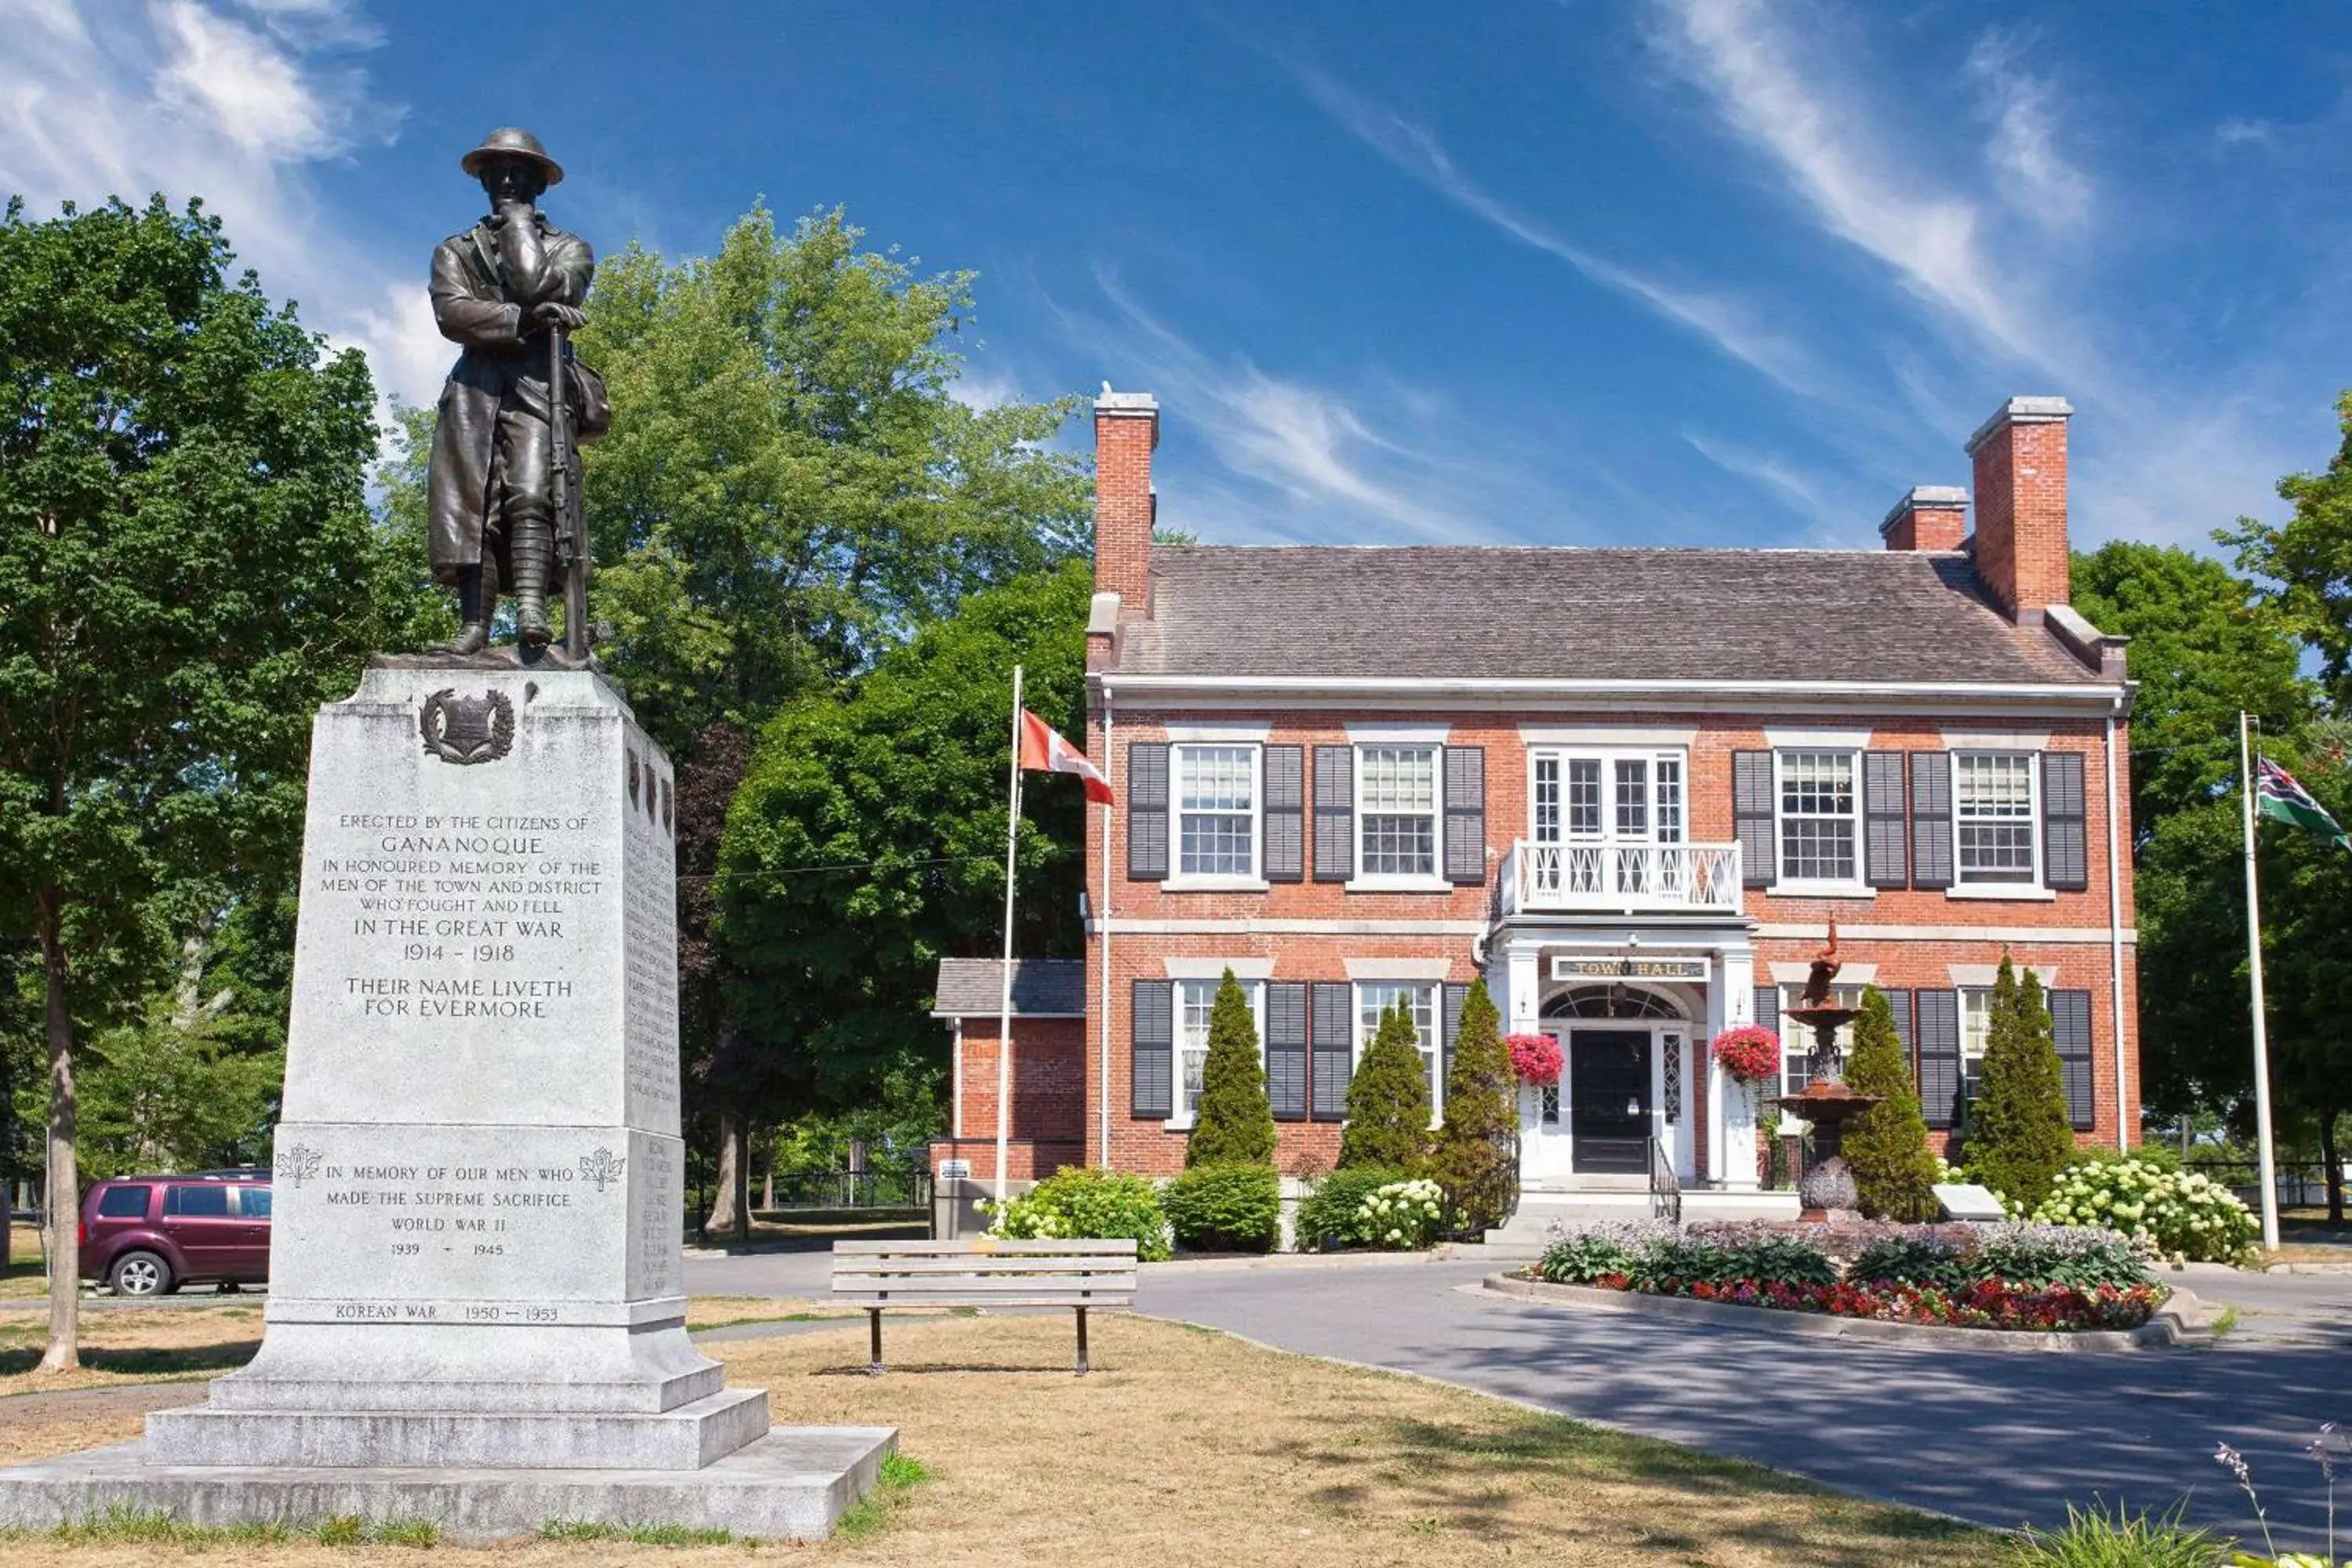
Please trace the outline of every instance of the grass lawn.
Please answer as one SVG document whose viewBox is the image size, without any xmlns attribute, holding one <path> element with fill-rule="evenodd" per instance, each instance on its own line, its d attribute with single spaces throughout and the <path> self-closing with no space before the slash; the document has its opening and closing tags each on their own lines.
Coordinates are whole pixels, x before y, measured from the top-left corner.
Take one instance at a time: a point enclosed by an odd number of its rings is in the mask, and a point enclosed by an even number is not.
<svg viewBox="0 0 2352 1568">
<path fill-rule="evenodd" d="M 38 1227 L 21 1222 L 7 1226 L 5 1258 L 0 1260 L 0 1299 L 40 1295 L 45 1288 L 41 1261 L 42 1254 Z"/>
<path fill-rule="evenodd" d="M 939 1318 L 892 1322 L 889 1376 L 866 1377 L 864 1323 L 781 1337 L 711 1342 L 735 1384 L 769 1387 L 778 1422 L 891 1424 L 929 1478 L 866 1511 L 856 1532 L 807 1555 L 845 1563 L 901 1565 L 1150 1563 L 1360 1568 L 1387 1564 L 1521 1563 L 1961 1566 L 1998 1560 L 1996 1537 L 1894 1507 L 1848 1500 L 1774 1472 L 1530 1412 L 1465 1391 L 1258 1349 L 1220 1333 L 1110 1314 L 1096 1319 L 1093 1375 L 1071 1376 L 1072 1327 L 1066 1318 Z M 83 1402 L 0 1399 L 0 1462 L 14 1462 L 137 1436 L 139 1412 Z M 249 1306 L 118 1314 L 92 1331 L 169 1337 L 152 1352 L 228 1365 L 249 1352 L 259 1325 Z M 665 1545 L 575 1539 L 434 1551 L 435 1561 L 496 1565 L 741 1561 L 745 1545 Z M 29 1535 L 0 1543 L 10 1568 L 183 1562 L 200 1542 L 118 1540 L 85 1543 Z M 216 1543 L 236 1563 L 323 1565 L 415 1550 L 403 1546 Z M 723 1316 L 742 1302 L 700 1302 L 697 1310 Z"/>
</svg>

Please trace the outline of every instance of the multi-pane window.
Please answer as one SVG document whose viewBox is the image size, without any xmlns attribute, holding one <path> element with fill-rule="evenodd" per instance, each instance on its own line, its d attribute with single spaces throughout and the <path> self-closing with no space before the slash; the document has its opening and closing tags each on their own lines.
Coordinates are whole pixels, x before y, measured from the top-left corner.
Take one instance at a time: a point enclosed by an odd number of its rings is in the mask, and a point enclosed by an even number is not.
<svg viewBox="0 0 2352 1568">
<path fill-rule="evenodd" d="M 1193 745 L 1172 746 L 1173 790 L 1179 821 L 1177 871 L 1180 877 L 1250 878 L 1256 874 L 1256 798 L 1258 747 L 1244 744 Z"/>
<path fill-rule="evenodd" d="M 1367 877 L 1429 878 L 1437 875 L 1437 748 L 1431 746 L 1372 745 L 1359 749 L 1360 874 Z"/>
<path fill-rule="evenodd" d="M 1600 838 L 1603 831 L 1601 763 L 1598 758 L 1580 757 L 1569 759 L 1570 812 L 1570 837 L 1574 838 Z"/>
<path fill-rule="evenodd" d="M 1175 982 L 1175 1044 L 1178 1064 L 1171 1121 L 1180 1126 L 1191 1124 L 1201 1094 L 1209 1043 L 1209 1022 L 1222 979 L 1192 979 Z M 1263 984 L 1255 980 L 1237 982 L 1249 1002 L 1263 1058 Z"/>
<path fill-rule="evenodd" d="M 1780 880 L 1801 882 L 1851 883 L 1857 881 L 1858 794 L 1856 787 L 1856 754 L 1851 752 L 1787 751 L 1779 753 L 1780 807 Z"/>
<path fill-rule="evenodd" d="M 1655 796 L 1656 805 L 1654 837 L 1659 843 L 1678 843 L 1684 840 L 1683 770 L 1680 757 L 1660 757 L 1655 763 Z"/>
<path fill-rule="evenodd" d="M 1959 992 L 1960 1058 L 1963 1103 L 1973 1103 L 1980 1089 L 1985 1054 L 1989 1044 L 1990 989 L 1982 987 L 1962 987 Z"/>
<path fill-rule="evenodd" d="M 1962 883 L 2032 883 L 2035 879 L 2034 757 L 2022 753 L 1963 753 L 1954 756 L 1954 805 L 1958 877 Z"/>
<path fill-rule="evenodd" d="M 1615 784 L 1615 836 L 1622 840 L 1641 840 L 1649 837 L 1648 761 L 1643 759 L 1619 759 L 1614 763 Z"/>
<path fill-rule="evenodd" d="M 1533 758 L 1531 828 L 1534 840 L 1540 844 L 1592 842 L 1679 843 L 1685 839 L 1684 760 L 1680 753 L 1632 757 L 1539 752 Z"/>
<path fill-rule="evenodd" d="M 1433 1123 L 1441 1119 L 1443 1085 L 1438 1075 L 1437 984 L 1433 982 L 1360 982 L 1356 986 L 1359 1021 L 1355 1051 L 1359 1061 L 1376 1037 L 1383 1014 L 1402 1006 L 1415 1027 L 1425 1076 L 1431 1087 Z"/>
<path fill-rule="evenodd" d="M 1558 842 L 1561 836 L 1562 810 L 1560 761 L 1556 755 L 1537 757 L 1534 765 L 1532 802 L 1533 834 L 1538 842 Z"/>
</svg>

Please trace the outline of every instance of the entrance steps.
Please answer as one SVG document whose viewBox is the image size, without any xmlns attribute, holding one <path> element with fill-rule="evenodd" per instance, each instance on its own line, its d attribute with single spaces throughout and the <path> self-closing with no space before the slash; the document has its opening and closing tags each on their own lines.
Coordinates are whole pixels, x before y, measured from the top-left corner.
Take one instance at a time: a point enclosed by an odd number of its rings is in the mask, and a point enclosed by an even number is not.
<svg viewBox="0 0 2352 1568">
<path fill-rule="evenodd" d="M 1517 1209 L 1506 1226 L 1485 1232 L 1488 1256 L 1539 1254 L 1554 1223 L 1646 1219 L 1654 1215 L 1653 1199 L 1642 1177 L 1582 1177 L 1575 1184 L 1531 1183 L 1523 1187 Z M 1797 1219 L 1800 1202 L 1793 1192 L 1738 1192 L 1707 1189 L 1686 1189 L 1681 1194 L 1684 1222 L 1748 1219 Z"/>
</svg>

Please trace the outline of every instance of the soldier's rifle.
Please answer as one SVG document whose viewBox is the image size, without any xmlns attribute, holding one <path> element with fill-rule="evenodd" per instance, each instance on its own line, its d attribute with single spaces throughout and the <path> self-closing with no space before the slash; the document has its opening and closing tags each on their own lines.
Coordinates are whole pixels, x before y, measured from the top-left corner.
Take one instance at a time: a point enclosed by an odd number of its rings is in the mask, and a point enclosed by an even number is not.
<svg viewBox="0 0 2352 1568">
<path fill-rule="evenodd" d="M 570 468 L 572 450 L 567 382 L 567 335 L 560 323 L 551 323 L 549 330 L 550 479 L 557 558 L 563 565 L 564 649 L 568 661 L 583 665 L 590 655 L 586 597 L 588 558 L 582 519 L 578 516 Z"/>
</svg>

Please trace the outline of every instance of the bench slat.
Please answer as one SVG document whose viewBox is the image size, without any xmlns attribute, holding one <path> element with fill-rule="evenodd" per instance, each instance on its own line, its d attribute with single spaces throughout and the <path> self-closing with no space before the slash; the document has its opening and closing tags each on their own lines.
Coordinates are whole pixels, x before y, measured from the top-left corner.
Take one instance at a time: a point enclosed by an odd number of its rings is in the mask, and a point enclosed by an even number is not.
<svg viewBox="0 0 2352 1568">
<path fill-rule="evenodd" d="M 835 1258 L 833 1270 L 835 1277 L 845 1274 L 891 1273 L 909 1276 L 1020 1274 L 1087 1276 L 1110 1273 L 1134 1273 L 1137 1266 L 1132 1258 L 1112 1257 L 1068 1258 L 1001 1258 L 977 1256 L 955 1258 Z"/>
<path fill-rule="evenodd" d="M 1029 1278 L 966 1278 L 959 1279 L 856 1276 L 836 1276 L 833 1289 L 835 1295 L 845 1291 L 885 1292 L 914 1299 L 927 1296 L 968 1295 L 978 1297 L 1015 1293 L 1034 1294 L 1066 1294 L 1075 1299 L 1117 1291 L 1131 1292 L 1137 1288 L 1134 1275 L 1066 1279 Z"/>
<path fill-rule="evenodd" d="M 962 1306 L 993 1310 L 1009 1308 L 1071 1309 L 1075 1307 L 1108 1310 L 1122 1308 L 1132 1305 L 1132 1297 L 1099 1298 L 1076 1301 L 1059 1298 L 992 1298 L 985 1300 L 903 1300 L 896 1299 L 868 1300 L 853 1297 L 840 1298 L 841 1304 L 860 1310 L 881 1309 L 936 1309 Z"/>
<path fill-rule="evenodd" d="M 836 1241 L 832 1247 L 835 1256 L 959 1257 L 979 1255 L 1135 1256 L 1136 1243 L 1131 1239 L 980 1239 L 955 1241 Z"/>
</svg>

